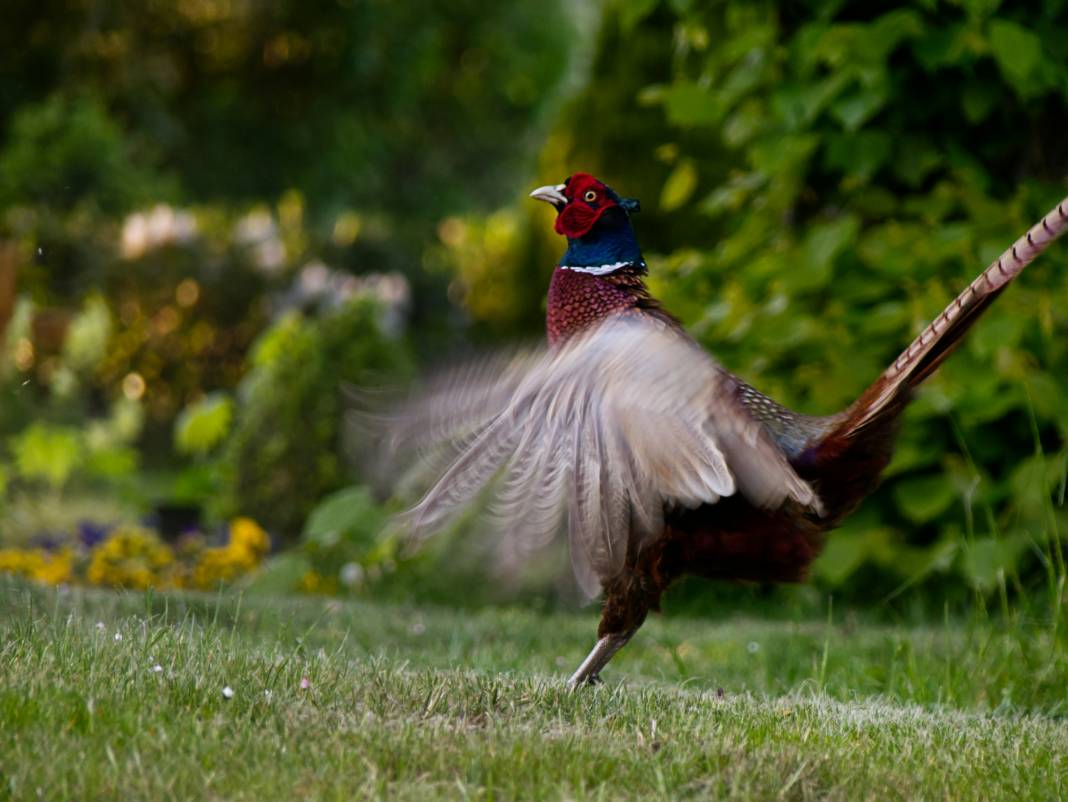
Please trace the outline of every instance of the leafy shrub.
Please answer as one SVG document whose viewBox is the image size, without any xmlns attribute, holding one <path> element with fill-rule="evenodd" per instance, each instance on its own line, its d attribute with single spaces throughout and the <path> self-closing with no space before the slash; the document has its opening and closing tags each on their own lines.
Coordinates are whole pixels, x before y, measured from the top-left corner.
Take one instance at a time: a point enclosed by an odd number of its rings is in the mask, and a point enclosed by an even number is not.
<svg viewBox="0 0 1068 802">
<path fill-rule="evenodd" d="M 688 185 L 687 205 L 719 230 L 719 240 L 699 252 L 677 251 L 659 262 L 658 289 L 695 324 L 704 343 L 762 388 L 806 410 L 825 412 L 844 407 L 965 284 L 1065 193 L 1056 121 L 1068 111 L 1068 69 L 1063 58 L 1068 12 L 1039 4 L 1029 9 L 969 3 L 947 14 L 920 3 L 887 12 L 853 3 L 797 20 L 778 7 L 728 4 L 718 11 L 687 11 L 677 22 L 691 43 L 671 82 L 646 96 L 662 104 L 668 125 L 680 132 L 707 131 L 732 156 L 733 168 L 705 172 Z M 1068 323 L 1052 298 L 1068 297 L 1067 257 L 1057 248 L 1004 296 L 911 410 L 886 484 L 862 513 L 835 536 L 818 575 L 865 593 L 954 571 L 969 586 L 992 591 L 994 577 L 1036 576 L 1035 554 L 1054 554 L 1067 516 L 1051 499 L 1064 480 L 1064 439 L 1068 431 L 1068 349 L 1054 332 Z M 1050 454 L 1025 482 L 1013 478 L 1037 448 Z M 842 549 L 852 550 L 851 567 L 840 561 Z M 673 170 L 687 169 L 683 147 Z"/>
<path fill-rule="evenodd" d="M 140 165 L 120 126 L 96 98 L 86 95 L 72 97 L 57 93 L 40 102 L 22 107 L 13 119 L 7 145 L 0 153 L 0 208 L 16 206 L 46 207 L 58 212 L 70 211 L 80 204 L 90 204 L 94 211 L 114 214 L 123 212 L 151 198 L 159 198 L 166 187 L 160 175 Z"/>
<path fill-rule="evenodd" d="M 82 444 L 79 432 L 74 428 L 53 426 L 36 421 L 11 440 L 11 445 L 16 469 L 24 477 L 30 480 L 42 480 L 55 489 L 62 487 L 82 458 Z"/>
<path fill-rule="evenodd" d="M 327 495 L 308 515 L 299 544 L 287 552 L 272 559 L 263 573 L 251 586 L 251 590 L 265 592 L 293 592 L 325 593 L 352 592 L 366 589 L 371 582 L 394 568 L 394 543 L 387 533 L 387 511 L 375 502 L 368 488 L 361 486 L 352 486 Z"/>
<path fill-rule="evenodd" d="M 348 565 L 370 566 L 372 554 L 386 526 L 387 519 L 385 511 L 375 503 L 368 488 L 356 486 L 337 491 L 325 497 L 308 516 L 302 535 L 302 548 L 309 558 L 313 569 L 321 574 L 340 576 Z"/>
<path fill-rule="evenodd" d="M 44 486 L 55 494 L 76 479 L 82 491 L 101 485 L 115 489 L 133 476 L 139 465 L 140 453 L 129 444 L 140 430 L 139 411 L 136 406 L 121 401 L 114 404 L 108 417 L 96 419 L 81 427 L 54 424 L 41 420 L 32 423 L 8 440 L 11 462 L 10 474 L 5 469 L 6 482 L 0 486 L 1 497 L 8 483 L 24 491 Z"/>
<path fill-rule="evenodd" d="M 349 594 L 369 594 L 401 601 L 478 607 L 490 603 L 526 603 L 543 605 L 565 600 L 573 604 L 577 592 L 566 582 L 567 570 L 561 560 L 551 559 L 520 576 L 510 576 L 508 582 L 486 581 L 494 553 L 485 539 L 472 537 L 464 520 L 460 520 L 417 550 L 405 548 L 397 526 L 389 521 L 397 506 L 378 504 L 369 488 L 357 484 L 326 495 L 309 514 L 298 545 L 274 556 L 249 585 L 250 592 L 269 593 L 299 592 L 324 595 Z M 553 581 L 566 580 L 554 588 Z"/>
<path fill-rule="evenodd" d="M 35 305 L 24 298 L 19 302 L 0 348 L 0 385 L 7 403 L 0 421 L 0 467 L 6 479 L 0 486 L 0 503 L 9 495 L 27 496 L 47 489 L 53 506 L 59 492 L 72 489 L 79 493 L 95 493 L 102 487 L 121 492 L 131 480 L 140 465 L 140 453 L 132 446 L 142 431 L 143 413 L 139 400 L 120 397 L 108 402 L 91 392 L 96 373 L 107 357 L 107 346 L 113 329 L 109 309 L 101 296 L 91 295 L 69 319 L 58 343 L 48 343 L 34 333 Z M 21 540 L 11 532 L 22 527 L 9 517 L 3 534 L 8 542 Z M 34 382 L 38 375 L 47 382 Z"/>
<path fill-rule="evenodd" d="M 814 414 L 832 413 L 849 404 L 970 279 L 1064 195 L 1068 158 L 1061 143 L 1068 112 L 1068 6 L 1046 2 L 876 5 L 858 2 L 789 4 L 776 2 L 665 3 L 648 0 L 607 5 L 588 85 L 571 103 L 543 152 L 543 183 L 582 169 L 595 172 L 623 193 L 646 201 L 635 225 L 650 264 L 652 288 L 726 366 L 792 407 Z M 1004 295 L 911 406 L 885 484 L 831 540 L 815 572 L 821 582 L 857 597 L 878 598 L 920 581 L 940 595 L 1027 585 L 1065 573 L 1060 540 L 1068 529 L 1068 514 L 1063 505 L 1068 427 L 1068 251 L 1059 243 Z M 546 216 L 530 242 L 551 238 Z M 497 261 L 526 268 L 526 254 Z"/>
<path fill-rule="evenodd" d="M 233 433 L 226 444 L 222 462 L 227 480 L 225 504 L 230 513 L 248 512 L 268 522 L 285 541 L 294 542 L 309 512 L 321 496 L 345 484 L 346 473 L 340 433 L 343 414 L 343 385 L 371 385 L 405 374 L 411 361 L 403 342 L 383 336 L 378 320 L 378 305 L 367 299 L 358 299 L 322 318 L 308 318 L 295 313 L 285 316 L 258 340 L 250 360 L 251 368 L 238 387 Z"/>
</svg>

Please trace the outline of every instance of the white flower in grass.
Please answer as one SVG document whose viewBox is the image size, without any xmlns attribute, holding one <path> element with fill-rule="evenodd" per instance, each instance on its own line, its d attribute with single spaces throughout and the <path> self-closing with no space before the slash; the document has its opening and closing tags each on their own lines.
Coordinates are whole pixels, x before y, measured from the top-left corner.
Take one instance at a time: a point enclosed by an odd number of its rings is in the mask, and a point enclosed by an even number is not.
<svg viewBox="0 0 1068 802">
<path fill-rule="evenodd" d="M 95 626 L 98 631 L 102 631 L 106 629 L 104 622 L 100 621 L 98 621 L 95 625 Z"/>
<path fill-rule="evenodd" d="M 123 636 L 120 632 L 116 632 L 114 635 L 114 641 L 119 642 L 123 640 Z"/>
<path fill-rule="evenodd" d="M 151 671 L 154 673 L 162 673 L 163 669 L 161 665 L 157 663 L 152 666 Z"/>
<path fill-rule="evenodd" d="M 272 698 L 273 695 L 271 689 L 265 689 L 264 692 L 265 699 L 269 702 Z"/>
<path fill-rule="evenodd" d="M 365 574 L 363 566 L 356 562 L 348 562 L 342 568 L 340 572 L 340 577 L 342 584 L 349 588 L 353 588 L 363 583 Z"/>
<path fill-rule="evenodd" d="M 234 690 L 228 685 L 222 689 L 222 694 L 224 698 L 228 700 L 233 698 L 234 694 Z"/>
</svg>

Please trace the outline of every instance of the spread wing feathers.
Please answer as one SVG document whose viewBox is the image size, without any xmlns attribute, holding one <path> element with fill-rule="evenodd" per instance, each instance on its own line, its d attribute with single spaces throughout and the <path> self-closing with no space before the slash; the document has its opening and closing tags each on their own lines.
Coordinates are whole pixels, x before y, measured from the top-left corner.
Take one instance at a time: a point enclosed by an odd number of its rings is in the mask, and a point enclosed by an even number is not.
<svg viewBox="0 0 1068 802">
<path fill-rule="evenodd" d="M 498 541 L 500 559 L 514 567 L 567 527 L 573 566 L 581 587 L 592 596 L 622 569 L 628 552 L 660 533 L 664 512 L 675 507 L 697 507 L 740 492 L 753 504 L 772 509 L 789 500 L 816 510 L 820 504 L 811 488 L 795 474 L 782 453 L 736 399 L 739 383 L 682 334 L 656 320 L 639 315 L 619 316 L 553 350 L 538 349 L 455 371 L 430 386 L 430 391 L 404 408 L 396 419 L 392 444 L 423 451 L 426 466 L 439 477 L 408 517 L 414 536 L 423 537 L 443 527 L 451 518 L 488 492 L 487 518 Z"/>
</svg>

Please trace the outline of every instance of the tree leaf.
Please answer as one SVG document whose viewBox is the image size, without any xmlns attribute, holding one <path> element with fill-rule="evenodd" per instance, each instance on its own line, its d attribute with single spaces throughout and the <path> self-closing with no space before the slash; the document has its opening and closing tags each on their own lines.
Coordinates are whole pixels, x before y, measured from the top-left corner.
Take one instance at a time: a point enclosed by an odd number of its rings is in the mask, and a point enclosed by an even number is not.
<svg viewBox="0 0 1068 802">
<path fill-rule="evenodd" d="M 814 573 L 823 581 L 833 586 L 839 586 L 863 564 L 878 561 L 893 551 L 894 531 L 887 528 L 863 526 L 858 521 L 829 536 L 825 549 L 813 566 Z"/>
<path fill-rule="evenodd" d="M 966 581 L 981 590 L 989 591 L 997 586 L 999 575 L 1006 574 L 1010 575 L 1016 572 L 1019 559 L 1027 547 L 1027 540 L 1020 536 L 1006 538 L 988 537 L 978 538 L 966 545 L 962 552 L 961 569 Z"/>
<path fill-rule="evenodd" d="M 635 27 L 653 11 L 658 4 L 659 0 L 625 0 L 617 6 L 619 18 L 620 28 L 627 33 L 631 33 Z"/>
<path fill-rule="evenodd" d="M 58 426 L 36 421 L 11 440 L 11 449 L 18 472 L 25 478 L 43 480 L 56 489 L 63 486 L 80 460 L 83 450 L 83 443 L 78 431 L 70 427 Z"/>
<path fill-rule="evenodd" d="M 687 159 L 680 162 L 668 177 L 662 190 L 660 201 L 661 211 L 670 212 L 684 205 L 692 196 L 697 185 L 697 170 L 694 161 Z"/>
<path fill-rule="evenodd" d="M 364 486 L 351 486 L 326 496 L 312 511 L 305 522 L 303 534 L 305 539 L 320 546 L 331 547 L 344 540 L 365 545 L 372 543 L 385 524 L 385 515 L 375 503 L 369 490 Z"/>
<path fill-rule="evenodd" d="M 947 477 L 941 474 L 937 474 L 905 480 L 894 485 L 893 494 L 899 510 L 913 523 L 925 523 L 934 519 L 947 510 L 956 498 L 956 491 Z"/>
<path fill-rule="evenodd" d="M 721 121 L 723 114 L 720 106 L 706 89 L 693 82 L 681 82 L 664 89 L 663 96 L 667 117 L 670 123 L 684 127 L 692 127 L 706 125 L 716 125 Z"/>
<path fill-rule="evenodd" d="M 832 134 L 826 137 L 826 148 L 824 154 L 824 162 L 827 167 L 868 180 L 889 160 L 893 146 L 893 142 L 889 135 L 881 131 L 866 130 L 855 133 Z"/>
<path fill-rule="evenodd" d="M 233 411 L 233 404 L 229 397 L 221 394 L 212 394 L 186 407 L 179 416 L 175 425 L 175 445 L 180 452 L 188 454 L 205 454 L 222 441 L 229 432 Z"/>
<path fill-rule="evenodd" d="M 886 103 L 887 95 L 883 87 L 871 89 L 859 89 L 839 98 L 831 105 L 830 110 L 833 117 L 840 122 L 847 131 L 852 132 L 857 130 L 877 113 Z"/>
<path fill-rule="evenodd" d="M 871 549 L 869 540 L 865 534 L 853 532 L 836 532 L 828 540 L 823 552 L 813 566 L 813 572 L 821 580 L 833 586 L 839 586 L 866 561 Z"/>
<path fill-rule="evenodd" d="M 859 224 L 856 218 L 850 215 L 846 215 L 830 222 L 813 225 L 803 241 L 799 260 L 783 278 L 786 288 L 794 293 L 826 286 L 830 279 L 835 258 L 850 245 L 855 242 L 859 228 Z"/>
<path fill-rule="evenodd" d="M 1042 53 L 1041 41 L 1036 34 L 1012 22 L 1002 19 L 994 19 L 989 23 L 988 33 L 992 52 L 1005 76 L 1019 88 L 1024 88 L 1038 66 Z"/>
</svg>

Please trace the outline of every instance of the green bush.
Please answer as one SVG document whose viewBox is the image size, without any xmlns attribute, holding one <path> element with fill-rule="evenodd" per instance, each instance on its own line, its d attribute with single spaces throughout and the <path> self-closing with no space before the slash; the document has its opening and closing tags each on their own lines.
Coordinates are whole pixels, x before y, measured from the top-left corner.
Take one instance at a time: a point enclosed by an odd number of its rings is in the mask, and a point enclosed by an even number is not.
<svg viewBox="0 0 1068 802">
<path fill-rule="evenodd" d="M 703 4 L 647 1 L 608 4 L 588 83 L 563 115 L 543 153 L 541 183 L 587 169 L 645 204 L 635 223 L 650 265 L 652 289 L 719 360 L 762 390 L 805 413 L 827 414 L 847 406 L 973 277 L 1067 192 L 1068 154 L 1061 144 L 1068 111 L 1068 7 L 1055 2 L 932 4 L 918 1 L 893 8 L 859 2 L 793 4 L 731 0 Z M 911 407 L 885 484 L 835 536 L 815 572 L 820 581 L 857 597 L 880 598 L 911 583 L 926 582 L 938 595 L 1016 586 L 1064 573 L 1059 540 L 1068 529 L 1068 513 L 1063 506 L 1068 416 L 1068 248 L 1060 243 L 1003 296 Z M 545 276 L 563 243 L 541 244 Z M 536 221 L 543 243 L 551 238 L 547 217 Z"/>
<path fill-rule="evenodd" d="M 356 591 L 363 587 L 367 580 L 381 575 L 383 568 L 391 568 L 394 549 L 393 541 L 384 536 L 388 520 L 388 512 L 376 503 L 369 489 L 362 486 L 352 486 L 327 495 L 312 511 L 305 522 L 301 540 L 300 552 L 306 560 L 309 572 L 304 580 L 305 587 L 320 585 L 319 589 Z"/>
<path fill-rule="evenodd" d="M 0 139 L 15 142 L 0 174 L 0 209 L 13 194 L 21 204 L 87 202 L 126 212 L 132 192 L 148 203 L 166 199 L 171 188 L 186 202 L 240 205 L 274 199 L 295 188 L 308 198 L 310 217 L 325 228 L 342 209 L 353 209 L 368 220 L 354 246 L 326 256 L 332 263 L 374 260 L 379 269 L 418 272 L 420 251 L 442 215 L 461 209 L 489 207 L 508 198 L 542 136 L 561 87 L 585 57 L 577 27 L 590 13 L 563 1 L 489 4 L 472 0 L 308 4 L 287 0 L 256 6 L 222 2 L 206 10 L 179 0 L 164 0 L 151 8 L 115 5 L 102 12 L 74 2 L 51 6 L 25 0 L 6 2 L 0 34 Z M 154 179 L 148 199 L 142 193 L 147 168 L 162 165 L 175 180 Z"/>
<path fill-rule="evenodd" d="M 140 165 L 119 124 L 96 98 L 89 96 L 68 97 L 57 93 L 40 102 L 22 107 L 12 120 L 8 141 L 0 154 L 0 208 L 15 206 L 47 208 L 57 212 L 70 212 L 80 205 L 89 204 L 92 210 L 113 215 L 122 213 L 151 200 L 159 201 L 166 195 L 167 187 L 159 174 Z"/>
<path fill-rule="evenodd" d="M 252 354 L 250 370 L 238 387 L 233 432 L 226 444 L 223 458 L 227 514 L 242 512 L 255 516 L 286 542 L 293 542 L 301 531 L 308 513 L 323 495 L 346 484 L 347 474 L 340 433 L 343 416 L 343 385 L 367 386 L 403 376 L 410 368 L 410 357 L 404 342 L 384 336 L 379 325 L 379 306 L 367 299 L 359 299 L 321 318 L 311 318 L 292 313 L 282 318 L 258 340 Z"/>
<path fill-rule="evenodd" d="M 6 400 L 0 423 L 0 466 L 8 480 L 0 488 L 0 497 L 17 491 L 21 495 L 46 490 L 53 503 L 61 490 L 73 486 L 77 492 L 92 494 L 103 488 L 115 493 L 127 488 L 139 466 L 140 455 L 133 445 L 142 432 L 143 412 L 139 401 L 121 396 L 103 399 L 94 394 L 94 377 L 107 357 L 106 350 L 113 328 L 109 307 L 98 295 L 89 296 L 80 311 L 71 313 L 59 343 L 43 343 L 35 336 L 33 322 L 37 309 L 26 298 L 20 299 L 0 346 L 0 389 Z M 47 376 L 47 382 L 35 383 L 37 372 Z"/>
</svg>

